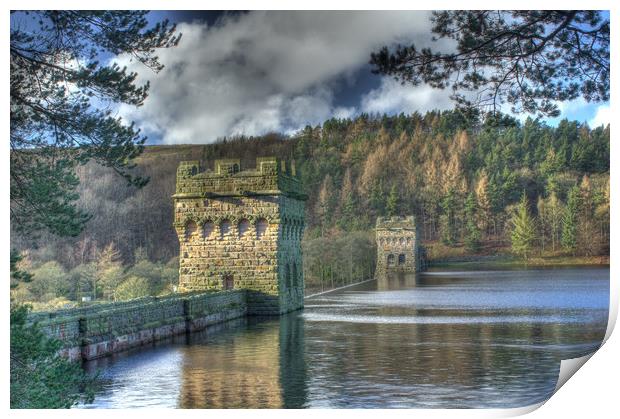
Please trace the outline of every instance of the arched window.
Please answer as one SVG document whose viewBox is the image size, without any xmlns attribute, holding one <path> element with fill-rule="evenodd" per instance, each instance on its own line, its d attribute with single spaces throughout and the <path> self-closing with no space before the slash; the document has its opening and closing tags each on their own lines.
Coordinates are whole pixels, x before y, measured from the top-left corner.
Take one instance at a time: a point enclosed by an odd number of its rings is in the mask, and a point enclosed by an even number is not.
<svg viewBox="0 0 620 419">
<path fill-rule="evenodd" d="M 220 224 L 220 238 L 222 239 L 230 232 L 231 224 L 229 220 L 225 219 L 226 220 L 222 220 Z"/>
<path fill-rule="evenodd" d="M 256 221 L 256 237 L 257 239 L 261 239 L 266 234 L 269 224 L 266 219 L 262 218 Z"/>
<path fill-rule="evenodd" d="M 195 222 L 193 221 L 188 221 L 185 227 L 185 240 L 188 241 L 191 237 L 197 230 L 197 226 Z"/>
<path fill-rule="evenodd" d="M 402 265 L 405 264 L 406 258 L 405 254 L 400 254 L 398 258 L 398 265 Z"/>
<path fill-rule="evenodd" d="M 402 245 L 406 244 L 405 243 L 405 240 L 402 236 L 399 240 L 399 244 Z"/>
<path fill-rule="evenodd" d="M 394 254 L 389 254 L 387 257 L 387 262 L 388 266 L 394 266 L 395 264 L 395 258 Z"/>
<path fill-rule="evenodd" d="M 250 223 L 249 222 L 247 219 L 243 219 L 239 221 L 238 226 L 238 234 L 240 238 L 244 236 L 244 234 L 248 231 Z"/>
<path fill-rule="evenodd" d="M 214 230 L 214 226 L 213 222 L 209 221 L 206 221 L 203 225 L 203 238 L 206 239 L 210 238 Z"/>
</svg>

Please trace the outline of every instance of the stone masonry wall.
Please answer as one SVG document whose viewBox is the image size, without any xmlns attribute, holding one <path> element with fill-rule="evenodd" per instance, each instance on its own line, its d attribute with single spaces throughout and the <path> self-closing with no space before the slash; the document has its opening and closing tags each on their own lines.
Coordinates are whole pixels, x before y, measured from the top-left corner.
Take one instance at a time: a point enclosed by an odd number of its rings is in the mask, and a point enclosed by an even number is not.
<svg viewBox="0 0 620 419">
<path fill-rule="evenodd" d="M 304 202 L 298 200 L 283 196 L 280 203 L 280 210 L 282 222 L 280 228 L 280 233 L 277 257 L 279 270 L 280 305 L 284 311 L 291 311 L 303 306 L 304 288 L 303 267 L 302 263 L 301 242 L 304 226 L 303 218 L 304 210 Z"/>
<path fill-rule="evenodd" d="M 391 271 L 410 272 L 417 272 L 421 268 L 417 229 L 414 217 L 410 216 L 408 217 L 378 217 L 376 227 L 377 253 L 377 276 Z"/>
<path fill-rule="evenodd" d="M 276 158 L 258 158 L 256 164 L 256 169 L 242 170 L 238 159 L 216 160 L 214 171 L 203 171 L 198 161 L 181 162 L 177 172 L 177 189 L 173 197 L 175 210 L 174 224 L 180 243 L 179 288 L 182 292 L 230 289 L 248 289 L 248 313 L 252 315 L 280 314 L 303 307 L 304 286 L 301 251 L 301 241 L 304 225 L 304 204 L 305 198 L 293 167 Z"/>
<path fill-rule="evenodd" d="M 112 303 L 85 309 L 65 310 L 61 312 L 35 313 L 28 318 L 32 322 L 37 322 L 48 335 L 62 341 L 64 346 L 62 353 L 72 359 L 93 359 L 179 334 L 201 330 L 213 324 L 247 315 L 247 296 L 244 289 L 211 293 L 189 294 L 161 298 L 153 297 L 139 299 L 126 303 Z"/>
</svg>

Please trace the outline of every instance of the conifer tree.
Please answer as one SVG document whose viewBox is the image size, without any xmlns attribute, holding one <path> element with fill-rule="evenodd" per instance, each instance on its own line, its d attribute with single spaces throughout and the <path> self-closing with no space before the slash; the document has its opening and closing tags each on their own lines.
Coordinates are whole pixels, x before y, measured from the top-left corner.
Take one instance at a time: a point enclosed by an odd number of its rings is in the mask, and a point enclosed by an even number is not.
<svg viewBox="0 0 620 419">
<path fill-rule="evenodd" d="M 562 230 L 561 243 L 564 249 L 568 250 L 574 255 L 577 248 L 577 237 L 578 221 L 580 205 L 580 192 L 579 187 L 576 185 L 569 190 L 566 207 L 562 221 Z"/>
<path fill-rule="evenodd" d="M 390 192 L 387 198 L 386 205 L 386 211 L 388 216 L 395 216 L 398 212 L 399 198 L 397 190 L 396 184 L 393 184 L 390 190 Z"/>
<path fill-rule="evenodd" d="M 563 204 L 557 197 L 556 193 L 552 192 L 547 200 L 545 213 L 550 232 L 552 246 L 552 250 L 554 253 L 560 240 L 564 210 Z"/>
<path fill-rule="evenodd" d="M 492 218 L 491 203 L 488 191 L 489 185 L 488 177 L 486 171 L 483 169 L 480 174 L 475 190 L 479 212 L 478 224 L 483 233 L 487 233 Z"/>
<path fill-rule="evenodd" d="M 536 238 L 534 221 L 529 213 L 527 196 L 524 191 L 515 211 L 512 217 L 511 222 L 512 226 L 511 239 L 512 249 L 514 253 L 521 256 L 526 260 L 528 259 L 531 253 L 535 239 Z"/>
<path fill-rule="evenodd" d="M 537 202 L 537 209 L 538 213 L 537 224 L 539 228 L 540 234 L 541 251 L 544 255 L 545 248 L 546 236 L 547 225 L 546 220 L 548 219 L 547 212 L 546 202 L 541 195 L 539 196 Z"/>
<path fill-rule="evenodd" d="M 595 219 L 599 222 L 600 238 L 603 242 L 607 239 L 608 241 L 608 236 L 610 217 L 610 188 L 609 177 L 605 183 L 602 190 L 596 195 L 595 204 Z"/>
<path fill-rule="evenodd" d="M 543 174 L 548 177 L 562 170 L 563 165 L 554 148 L 553 147 L 549 147 L 544 161 L 540 165 L 540 169 Z"/>
<path fill-rule="evenodd" d="M 580 187 L 580 199 L 578 229 L 578 236 L 581 247 L 586 255 L 591 255 L 594 251 L 596 244 L 596 239 L 594 234 L 593 221 L 594 213 L 593 190 L 589 175 L 584 175 Z"/>
<path fill-rule="evenodd" d="M 441 202 L 441 207 L 443 211 L 442 215 L 440 217 L 440 221 L 441 239 L 444 244 L 449 245 L 454 245 L 456 241 L 455 216 L 456 200 L 456 194 L 454 189 L 450 188 L 444 197 Z"/>
<path fill-rule="evenodd" d="M 340 226 L 343 230 L 352 230 L 355 218 L 356 203 L 352 181 L 350 168 L 347 168 L 343 179 L 342 188 L 340 194 L 339 210 L 340 214 L 338 222 Z"/>
<path fill-rule="evenodd" d="M 323 237 L 331 220 L 331 214 L 333 207 L 333 183 L 332 178 L 328 173 L 322 181 L 316 206 L 316 211 L 319 219 L 321 230 L 321 236 Z"/>
<path fill-rule="evenodd" d="M 481 234 L 477 223 L 478 213 L 478 208 L 476 198 L 474 193 L 470 192 L 465 203 L 465 211 L 466 221 L 465 228 L 466 232 L 465 239 L 465 245 L 468 250 L 474 252 L 478 252 L 480 249 L 480 240 Z"/>
<path fill-rule="evenodd" d="M 29 306 L 17 305 L 10 308 L 10 407 L 14 409 L 69 408 L 79 401 L 89 402 L 93 400 L 95 387 L 97 382 L 95 378 L 88 376 L 82 369 L 79 363 L 73 362 L 58 354 L 63 342 L 48 338 L 38 325 L 29 323 L 28 318 Z"/>
<path fill-rule="evenodd" d="M 385 194 L 383 184 L 380 180 L 373 182 L 370 192 L 369 201 L 369 206 L 372 211 L 376 214 L 384 215 L 385 203 Z"/>
</svg>

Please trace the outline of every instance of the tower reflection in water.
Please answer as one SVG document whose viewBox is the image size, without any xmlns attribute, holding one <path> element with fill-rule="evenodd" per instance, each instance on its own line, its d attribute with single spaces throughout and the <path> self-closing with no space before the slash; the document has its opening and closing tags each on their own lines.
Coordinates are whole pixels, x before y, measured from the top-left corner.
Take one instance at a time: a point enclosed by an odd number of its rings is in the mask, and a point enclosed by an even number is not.
<svg viewBox="0 0 620 419">
<path fill-rule="evenodd" d="M 414 288 L 422 283 L 422 275 L 419 273 L 390 272 L 388 273 L 377 274 L 376 281 L 376 291 L 382 291 Z"/>
<path fill-rule="evenodd" d="M 251 318 L 242 320 L 244 324 L 228 330 L 217 330 L 213 329 L 188 336 L 188 343 L 183 358 L 179 404 L 179 408 L 301 408 L 306 400 L 306 366 L 304 356 L 304 339 L 302 319 L 298 313 L 292 313 L 281 318 L 263 319 Z"/>
</svg>

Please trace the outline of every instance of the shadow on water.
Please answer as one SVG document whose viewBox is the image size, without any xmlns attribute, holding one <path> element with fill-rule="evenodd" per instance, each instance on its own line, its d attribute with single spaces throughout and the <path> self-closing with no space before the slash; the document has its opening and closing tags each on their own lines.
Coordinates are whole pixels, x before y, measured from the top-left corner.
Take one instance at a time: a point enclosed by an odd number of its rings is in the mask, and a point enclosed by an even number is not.
<svg viewBox="0 0 620 419">
<path fill-rule="evenodd" d="M 609 270 L 573 269 L 567 270 L 476 271 L 436 271 L 415 275 L 394 275 L 307 299 L 305 310 L 274 318 L 240 319 L 212 327 L 202 332 L 176 338 L 85 364 L 88 370 L 101 369 L 104 385 L 91 407 L 265 408 L 332 407 L 336 408 L 401 407 L 518 407 L 542 401 L 551 395 L 556 383 L 560 360 L 583 355 L 598 348 L 605 332 L 609 297 Z"/>
</svg>

